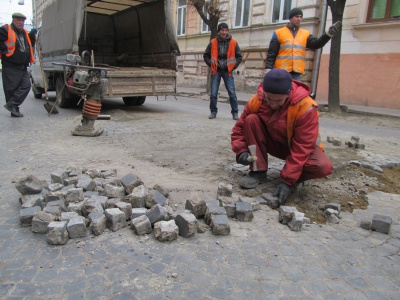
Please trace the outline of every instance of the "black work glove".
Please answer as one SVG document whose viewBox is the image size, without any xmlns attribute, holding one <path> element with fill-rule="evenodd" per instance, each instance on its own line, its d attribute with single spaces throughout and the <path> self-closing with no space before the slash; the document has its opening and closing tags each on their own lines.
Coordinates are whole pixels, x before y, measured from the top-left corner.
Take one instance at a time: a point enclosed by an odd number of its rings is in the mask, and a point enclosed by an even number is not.
<svg viewBox="0 0 400 300">
<path fill-rule="evenodd" d="M 282 182 L 280 183 L 279 183 L 273 195 L 278 197 L 279 204 L 282 205 L 283 205 L 291 193 L 291 187 L 286 184 Z"/>
<path fill-rule="evenodd" d="M 250 155 L 251 154 L 247 152 L 243 152 L 239 155 L 238 159 L 238 163 L 242 164 L 243 165 L 250 165 L 250 161 L 249 163 L 248 158 Z"/>
<path fill-rule="evenodd" d="M 36 34 L 37 33 L 37 29 L 33 28 L 32 28 L 30 32 L 30 34 Z"/>
<path fill-rule="evenodd" d="M 329 29 L 327 33 L 327 35 L 331 37 L 340 31 L 342 27 L 342 22 L 340 21 L 338 21 L 334 23 Z"/>
</svg>

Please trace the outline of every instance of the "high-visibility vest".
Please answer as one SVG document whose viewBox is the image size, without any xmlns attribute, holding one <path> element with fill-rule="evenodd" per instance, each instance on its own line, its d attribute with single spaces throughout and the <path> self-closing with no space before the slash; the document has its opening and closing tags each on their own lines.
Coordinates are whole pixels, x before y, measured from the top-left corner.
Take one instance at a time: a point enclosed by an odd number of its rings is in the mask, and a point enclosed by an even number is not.
<svg viewBox="0 0 400 300">
<path fill-rule="evenodd" d="M 227 59 L 228 75 L 231 76 L 233 70 L 236 64 L 236 60 L 235 51 L 237 43 L 235 39 L 232 38 L 230 41 L 227 52 Z M 215 38 L 211 40 L 211 67 L 212 73 L 214 76 L 217 72 L 218 64 L 218 42 L 217 38 Z"/>
<path fill-rule="evenodd" d="M 15 50 L 15 48 L 17 36 L 15 32 L 8 23 L 7 25 L 8 39 L 4 42 L 7 47 L 7 52 L 4 56 L 8 57 L 12 56 Z M 27 40 L 29 48 L 30 54 L 30 62 L 33 63 L 34 61 L 34 54 L 32 45 L 30 40 L 28 31 L 26 29 L 25 31 Z M 0 55 L 0 59 L 2 57 L 1 53 Z"/>
<path fill-rule="evenodd" d="M 280 48 L 278 54 L 276 58 L 274 67 L 277 68 L 283 69 L 289 72 L 294 72 L 298 73 L 303 74 L 305 69 L 305 64 L 306 48 L 307 40 L 310 34 L 309 31 L 299 28 L 295 38 L 290 30 L 290 29 L 285 26 L 275 31 L 276 34 L 280 43 Z"/>
<path fill-rule="evenodd" d="M 290 149 L 292 142 L 292 140 L 294 133 L 295 126 L 298 119 L 305 113 L 313 107 L 317 109 L 318 105 L 311 97 L 307 96 L 295 104 L 290 104 L 288 108 L 287 117 L 287 125 L 286 123 L 288 145 Z M 251 113 L 258 113 L 259 108 L 262 104 L 263 100 L 259 98 L 258 94 L 254 94 L 248 103 L 248 107 Z M 316 144 L 317 147 L 324 151 L 324 149 L 321 138 L 319 132 L 318 134 Z M 317 113 L 319 117 L 319 112 L 317 112 Z"/>
</svg>

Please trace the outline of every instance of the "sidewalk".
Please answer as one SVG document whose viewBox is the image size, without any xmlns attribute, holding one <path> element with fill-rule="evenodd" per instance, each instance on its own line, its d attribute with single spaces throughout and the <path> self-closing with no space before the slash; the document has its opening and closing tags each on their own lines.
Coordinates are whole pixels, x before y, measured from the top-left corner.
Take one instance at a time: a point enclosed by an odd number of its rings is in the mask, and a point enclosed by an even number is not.
<svg viewBox="0 0 400 300">
<path fill-rule="evenodd" d="M 344 105 L 340 105 L 345 109 L 347 108 L 347 113 L 352 113 L 365 115 L 376 116 L 389 117 L 400 118 L 400 110 L 394 109 L 382 108 L 365 106 L 357 105 Z M 204 100 L 208 99 L 205 88 L 186 87 L 178 86 L 177 89 L 177 95 L 184 97 L 191 97 L 200 98 Z M 251 97 L 253 95 L 250 93 L 237 92 L 237 96 L 239 105 L 245 105 Z M 228 99 L 228 94 L 223 85 L 221 83 L 219 94 L 220 94 L 219 99 Z M 317 102 L 321 106 L 326 106 L 329 104 L 326 102 Z"/>
</svg>

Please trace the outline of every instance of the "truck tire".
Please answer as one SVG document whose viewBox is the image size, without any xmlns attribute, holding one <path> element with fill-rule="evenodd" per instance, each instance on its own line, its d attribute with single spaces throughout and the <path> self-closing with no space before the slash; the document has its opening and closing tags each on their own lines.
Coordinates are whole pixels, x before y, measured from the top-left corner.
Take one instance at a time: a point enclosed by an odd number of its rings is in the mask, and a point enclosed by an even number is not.
<svg viewBox="0 0 400 300">
<path fill-rule="evenodd" d="M 71 104 L 70 102 L 70 98 L 67 98 L 66 95 L 66 88 L 65 86 L 63 90 L 64 82 L 62 77 L 58 77 L 56 80 L 56 99 L 57 103 L 60 108 L 69 108 Z"/>
<path fill-rule="evenodd" d="M 144 104 L 146 97 L 147 96 L 140 96 L 136 97 L 123 97 L 123 102 L 124 100 L 125 105 L 130 106 L 139 106 Z"/>
<path fill-rule="evenodd" d="M 39 88 L 37 88 L 32 82 L 31 87 L 32 85 L 32 91 L 34 95 L 34 98 L 37 99 L 41 99 L 42 97 L 43 91 L 40 91 L 43 89 Z"/>
<path fill-rule="evenodd" d="M 146 96 L 139 96 L 135 105 L 138 106 L 143 105 L 146 99 Z"/>
</svg>

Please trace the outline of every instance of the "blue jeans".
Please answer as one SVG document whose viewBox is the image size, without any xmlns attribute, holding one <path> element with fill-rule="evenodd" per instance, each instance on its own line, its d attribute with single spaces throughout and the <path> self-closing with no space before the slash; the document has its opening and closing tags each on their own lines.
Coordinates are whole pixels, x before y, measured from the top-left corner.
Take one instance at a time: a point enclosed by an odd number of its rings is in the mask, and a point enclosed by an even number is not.
<svg viewBox="0 0 400 300">
<path fill-rule="evenodd" d="M 238 114 L 238 104 L 237 97 L 235 91 L 234 79 L 233 76 L 229 76 L 227 71 L 218 70 L 216 74 L 211 76 L 211 85 L 210 106 L 210 110 L 213 114 L 218 112 L 217 104 L 219 85 L 220 87 L 221 78 L 223 79 L 226 89 L 228 92 L 231 108 L 231 114 Z"/>
<path fill-rule="evenodd" d="M 302 74 L 295 72 L 290 72 L 291 75 L 293 80 L 296 80 L 301 82 L 301 78 Z"/>
</svg>

